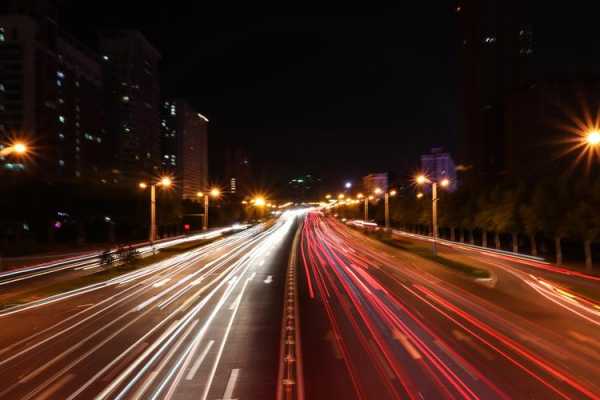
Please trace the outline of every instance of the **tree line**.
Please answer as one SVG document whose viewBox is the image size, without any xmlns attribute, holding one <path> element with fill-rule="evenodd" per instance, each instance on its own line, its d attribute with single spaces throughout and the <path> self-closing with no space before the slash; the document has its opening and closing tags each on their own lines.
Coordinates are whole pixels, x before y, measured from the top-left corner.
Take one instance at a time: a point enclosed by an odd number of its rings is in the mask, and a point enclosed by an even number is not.
<svg viewBox="0 0 600 400">
<path fill-rule="evenodd" d="M 519 252 L 519 237 L 526 235 L 531 254 L 535 256 L 539 253 L 538 247 L 541 240 L 551 240 L 554 245 L 555 260 L 558 265 L 563 263 L 563 239 L 577 240 L 581 242 L 585 259 L 586 270 L 592 271 L 592 243 L 600 239 L 600 178 L 581 177 L 576 179 L 572 178 L 558 177 L 539 180 L 534 183 L 524 181 L 520 182 L 501 183 L 493 186 L 463 186 L 451 193 L 439 189 L 438 216 L 438 226 L 453 240 L 473 242 L 476 232 L 482 246 L 500 248 L 502 235 L 509 235 L 511 239 L 511 247 L 514 252 Z M 431 194 L 418 199 L 412 190 L 407 190 L 391 202 L 390 216 L 394 224 L 412 230 L 431 226 Z M 378 206 L 377 219 L 382 219 L 382 207 Z"/>
</svg>

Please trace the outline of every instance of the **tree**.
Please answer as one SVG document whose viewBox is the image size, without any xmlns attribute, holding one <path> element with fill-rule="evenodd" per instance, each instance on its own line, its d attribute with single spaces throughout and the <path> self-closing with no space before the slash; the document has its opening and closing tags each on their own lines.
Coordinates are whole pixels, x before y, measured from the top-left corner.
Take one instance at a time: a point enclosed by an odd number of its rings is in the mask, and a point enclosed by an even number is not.
<svg viewBox="0 0 600 400">
<path fill-rule="evenodd" d="M 600 181 L 594 182 L 580 181 L 575 188 L 575 193 L 578 197 L 573 206 L 568 212 L 566 217 L 567 223 L 573 235 L 583 240 L 586 270 L 592 273 L 593 265 L 591 246 L 592 242 L 600 237 L 600 216 L 598 215 L 597 208 L 593 206 L 600 204 Z"/>
<path fill-rule="evenodd" d="M 495 204 L 492 220 L 497 232 L 509 232 L 512 236 L 512 251 L 516 253 L 518 252 L 518 233 L 521 227 L 518 210 L 518 205 L 521 198 L 519 188 L 507 188 L 503 191 L 499 202 Z"/>
<path fill-rule="evenodd" d="M 547 198 L 546 197 L 542 185 L 538 183 L 531 197 L 519 207 L 519 215 L 523 224 L 525 231 L 529 237 L 531 248 L 531 253 L 534 257 L 538 255 L 537 248 L 536 236 L 543 226 L 543 204 Z"/>
</svg>

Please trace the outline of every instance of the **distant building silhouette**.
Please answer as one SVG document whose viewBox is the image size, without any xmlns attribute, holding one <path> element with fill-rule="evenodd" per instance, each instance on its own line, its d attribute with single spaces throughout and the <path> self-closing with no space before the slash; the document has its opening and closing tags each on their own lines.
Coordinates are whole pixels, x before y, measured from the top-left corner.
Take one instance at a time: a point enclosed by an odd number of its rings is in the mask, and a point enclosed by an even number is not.
<svg viewBox="0 0 600 400">
<path fill-rule="evenodd" d="M 362 183 L 364 191 L 367 196 L 371 194 L 378 188 L 384 191 L 388 191 L 389 181 L 388 173 L 383 173 L 372 173 L 362 178 Z"/>
<path fill-rule="evenodd" d="M 101 33 L 100 46 L 104 69 L 105 91 L 105 101 L 108 119 L 107 128 L 113 136 L 118 168 L 125 177 L 134 178 L 157 174 L 160 166 L 160 93 L 158 64 L 161 57 L 159 53 L 139 31 L 121 30 Z"/>
<path fill-rule="evenodd" d="M 456 174 L 456 170 L 454 162 L 450 154 L 444 151 L 443 148 L 438 147 L 436 148 L 432 148 L 430 153 L 421 156 L 421 168 L 424 173 L 432 179 L 438 182 L 446 178 L 450 180 L 450 185 L 447 189 L 451 191 L 455 191 L 458 185 Z"/>
<path fill-rule="evenodd" d="M 183 199 L 198 200 L 197 193 L 208 189 L 208 144 L 207 133 L 208 119 L 196 111 L 185 101 L 180 99 L 164 101 L 161 108 L 161 171 L 172 173 L 176 179 L 176 190 L 180 191 Z"/>
</svg>

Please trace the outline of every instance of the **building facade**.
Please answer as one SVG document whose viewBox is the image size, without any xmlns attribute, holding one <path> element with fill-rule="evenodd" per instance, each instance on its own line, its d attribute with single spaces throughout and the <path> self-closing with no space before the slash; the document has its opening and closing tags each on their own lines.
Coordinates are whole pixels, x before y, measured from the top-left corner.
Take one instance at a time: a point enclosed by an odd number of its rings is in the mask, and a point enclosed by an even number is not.
<svg viewBox="0 0 600 400">
<path fill-rule="evenodd" d="M 462 67 L 463 122 L 464 132 L 459 160 L 473 179 L 480 180 L 506 174 L 505 152 L 506 131 L 505 120 L 506 104 L 505 95 L 528 85 L 532 77 L 532 59 L 534 55 L 534 46 L 531 9 L 527 3 L 514 0 L 460 0 L 455 9 L 462 41 L 458 44 Z"/>
<path fill-rule="evenodd" d="M 384 191 L 388 191 L 389 182 L 388 173 L 373 173 L 363 177 L 362 182 L 363 188 L 366 194 L 370 194 L 374 192 L 378 188 Z"/>
<path fill-rule="evenodd" d="M 30 172 L 49 180 L 94 179 L 105 179 L 110 168 L 109 146 L 107 134 L 104 128 L 104 108 L 97 103 L 103 94 L 102 70 L 97 55 L 59 29 L 52 20 L 45 18 L 33 18 L 27 15 L 0 15 L 0 134 L 3 142 L 17 138 L 30 142 L 35 158 L 35 162 L 14 161 L 9 158 L 0 161 L 4 171 L 15 170 Z"/>
<path fill-rule="evenodd" d="M 207 129 L 209 121 L 206 117 L 195 111 L 185 100 L 171 100 L 162 102 L 161 113 L 161 171 L 175 175 L 177 188 L 180 192 L 183 199 L 192 200 L 198 200 L 197 193 L 208 189 L 208 138 Z"/>
<path fill-rule="evenodd" d="M 430 153 L 421 156 L 421 170 L 431 179 L 439 182 L 444 179 L 448 179 L 450 183 L 448 190 L 453 191 L 457 189 L 457 181 L 455 164 L 450 154 L 439 147 L 437 148 L 432 148 Z"/>
<path fill-rule="evenodd" d="M 107 111 L 107 130 L 112 134 L 118 173 L 125 178 L 136 179 L 156 175 L 160 170 L 160 90 L 158 65 L 161 57 L 159 52 L 152 46 L 140 32 L 129 30 L 103 32 L 100 39 L 100 49 L 102 57 L 105 89 L 105 104 Z"/>
</svg>

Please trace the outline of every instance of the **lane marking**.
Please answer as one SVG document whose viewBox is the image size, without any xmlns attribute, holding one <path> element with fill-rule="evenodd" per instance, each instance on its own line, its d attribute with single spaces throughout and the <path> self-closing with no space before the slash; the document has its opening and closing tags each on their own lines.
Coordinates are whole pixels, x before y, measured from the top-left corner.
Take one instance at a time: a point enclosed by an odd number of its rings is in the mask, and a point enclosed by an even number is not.
<svg viewBox="0 0 600 400">
<path fill-rule="evenodd" d="M 420 354 L 404 334 L 402 334 L 399 330 L 395 329 L 394 329 L 393 333 L 393 337 L 398 340 L 410 355 L 413 359 L 421 359 L 421 355 Z"/>
<path fill-rule="evenodd" d="M 156 287 L 160 287 L 164 285 L 172 279 L 169 278 L 165 278 L 153 284 L 153 287 L 158 288 Z"/>
<path fill-rule="evenodd" d="M 41 400 L 54 398 L 53 397 L 54 393 L 56 392 L 67 383 L 74 378 L 75 374 L 68 374 L 63 377 L 63 378 L 59 380 L 49 387 L 43 392 L 38 395 L 37 398 Z"/>
<path fill-rule="evenodd" d="M 265 284 L 269 284 L 272 283 L 273 279 L 272 280 L 272 275 L 268 275 L 268 276 L 264 281 Z"/>
<path fill-rule="evenodd" d="M 221 400 L 236 400 L 231 397 L 237 381 L 240 369 L 232 369 L 230 375 L 224 394 Z"/>
<path fill-rule="evenodd" d="M 216 341 L 212 340 L 208 343 L 208 344 L 204 351 L 202 353 L 198 358 L 188 373 L 186 377 L 187 381 L 193 380 L 196 373 L 203 362 L 214 343 Z"/>
</svg>

